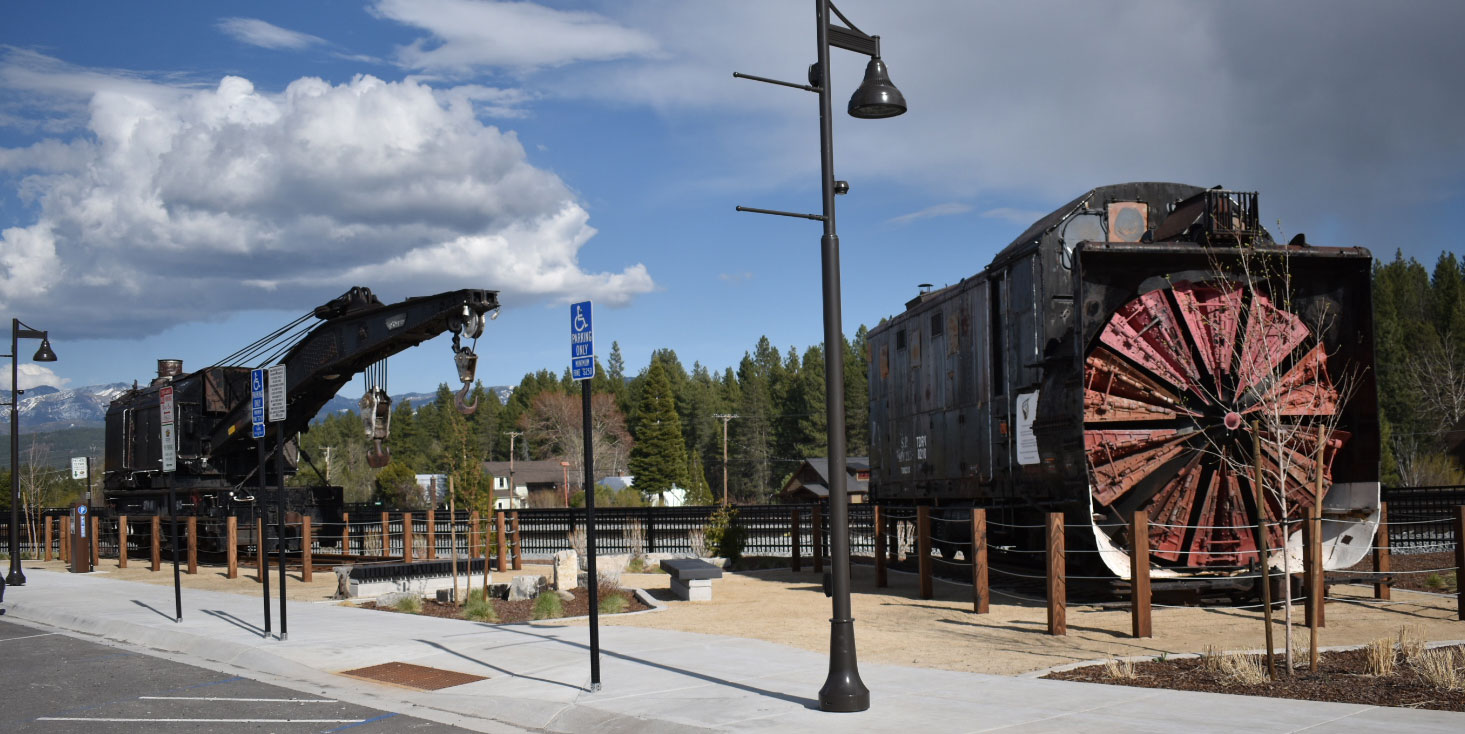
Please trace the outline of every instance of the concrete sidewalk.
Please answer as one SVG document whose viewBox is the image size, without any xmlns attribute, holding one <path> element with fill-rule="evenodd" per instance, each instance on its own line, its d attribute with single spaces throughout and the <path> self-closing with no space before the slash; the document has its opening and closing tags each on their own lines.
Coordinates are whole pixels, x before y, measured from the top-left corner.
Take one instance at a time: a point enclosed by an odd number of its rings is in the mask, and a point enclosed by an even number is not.
<svg viewBox="0 0 1465 734">
<path fill-rule="evenodd" d="M 158 651 L 188 663 L 483 731 L 622 732 L 743 731 L 813 732 L 837 727 L 853 731 L 1008 732 L 1290 732 L 1346 728 L 1351 732 L 1458 732 L 1465 728 L 1465 714 L 1133 688 L 866 664 L 859 671 L 871 694 L 871 710 L 853 715 L 819 712 L 816 695 L 826 676 L 827 656 L 755 640 L 620 626 L 600 628 L 602 691 L 589 692 L 588 631 L 586 626 L 490 625 L 356 609 L 328 603 L 289 603 L 289 640 L 264 639 L 260 598 L 233 594 L 184 590 L 184 622 L 174 623 L 171 587 L 114 581 L 98 576 L 27 570 L 28 585 L 6 591 L 8 621 L 27 621 Z M 386 662 L 403 662 L 485 676 L 485 680 L 432 693 L 345 678 L 339 672 Z"/>
</svg>

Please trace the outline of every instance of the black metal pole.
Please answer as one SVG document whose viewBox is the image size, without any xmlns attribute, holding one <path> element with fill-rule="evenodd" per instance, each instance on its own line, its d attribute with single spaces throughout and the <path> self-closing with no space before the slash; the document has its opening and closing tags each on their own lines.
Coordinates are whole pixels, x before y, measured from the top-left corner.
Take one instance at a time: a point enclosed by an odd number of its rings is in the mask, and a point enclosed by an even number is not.
<svg viewBox="0 0 1465 734">
<path fill-rule="evenodd" d="M 601 687 L 598 624 L 598 582 L 596 552 L 595 497 L 593 475 L 592 409 L 591 404 L 592 391 L 590 378 L 582 381 L 582 405 L 584 456 L 583 484 L 586 498 L 586 518 L 587 580 L 589 595 L 589 629 L 591 680 L 591 692 L 599 691 Z"/>
<path fill-rule="evenodd" d="M 264 623 L 264 634 L 267 639 L 271 633 L 271 614 L 269 594 L 268 561 L 265 545 L 265 529 L 267 525 L 267 511 L 268 505 L 265 499 L 266 485 L 265 471 L 266 465 L 264 437 L 256 438 L 258 465 L 258 494 L 254 503 L 256 530 L 256 537 L 258 542 L 257 555 L 263 599 Z"/>
<path fill-rule="evenodd" d="M 850 595 L 850 573 L 842 324 L 839 249 L 835 218 L 831 99 L 830 92 L 829 0 L 816 0 L 816 10 L 818 54 L 823 231 L 821 241 L 828 460 L 832 606 L 830 655 L 828 677 L 819 694 L 820 709 L 832 712 L 857 712 L 869 709 L 869 692 L 859 677 Z"/>
<path fill-rule="evenodd" d="M 279 569 L 280 640 L 286 640 L 288 636 L 287 626 L 286 591 L 287 576 L 286 569 L 286 495 L 283 456 L 284 450 L 284 433 L 282 424 L 276 423 L 277 441 L 275 456 L 276 480 L 278 484 L 277 503 L 277 554 Z"/>
<path fill-rule="evenodd" d="M 9 533 L 9 548 L 10 566 L 6 581 L 8 586 L 22 586 L 27 582 L 21 567 L 19 542 L 20 532 L 20 521 L 19 517 L 20 500 L 18 455 L 19 451 L 18 402 L 18 334 L 20 322 L 13 318 L 12 323 L 11 358 L 12 368 L 10 426 L 11 507 Z"/>
<path fill-rule="evenodd" d="M 175 593 L 175 622 L 181 623 L 182 616 L 181 593 L 181 580 L 179 564 L 177 512 L 176 493 L 172 479 L 172 474 L 168 473 L 168 503 L 170 524 L 173 570 Z"/>
</svg>

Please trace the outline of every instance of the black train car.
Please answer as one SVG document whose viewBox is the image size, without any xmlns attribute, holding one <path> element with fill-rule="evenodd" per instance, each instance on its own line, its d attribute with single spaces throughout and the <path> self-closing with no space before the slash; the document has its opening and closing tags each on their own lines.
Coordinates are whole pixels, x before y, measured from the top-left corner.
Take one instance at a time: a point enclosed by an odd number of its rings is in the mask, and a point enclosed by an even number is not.
<svg viewBox="0 0 1465 734">
<path fill-rule="evenodd" d="M 1034 223 L 976 275 L 938 290 L 925 289 L 870 333 L 871 496 L 878 502 L 934 505 L 939 518 L 965 518 L 969 507 L 995 508 L 993 532 L 1003 543 L 1041 549 L 1037 533 L 1008 526 L 1037 524 L 1043 512 L 1064 511 L 1071 543 L 1092 551 L 1075 559 L 1128 577 L 1126 522 L 1137 508 L 1150 511 L 1152 556 L 1159 576 L 1234 573 L 1256 563 L 1254 480 L 1261 464 L 1268 520 L 1291 519 L 1303 518 L 1317 500 L 1318 451 L 1321 445 L 1325 555 L 1329 569 L 1349 566 L 1364 555 L 1377 526 L 1379 437 L 1374 376 L 1369 252 L 1360 248 L 1314 247 L 1299 238 L 1279 246 L 1259 223 L 1256 194 L 1146 181 L 1095 188 Z M 937 545 L 948 558 L 969 541 L 969 528 L 957 522 L 936 522 Z M 1301 535 L 1276 525 L 1270 536 L 1271 564 L 1280 567 L 1283 540 L 1298 569 Z"/>
</svg>

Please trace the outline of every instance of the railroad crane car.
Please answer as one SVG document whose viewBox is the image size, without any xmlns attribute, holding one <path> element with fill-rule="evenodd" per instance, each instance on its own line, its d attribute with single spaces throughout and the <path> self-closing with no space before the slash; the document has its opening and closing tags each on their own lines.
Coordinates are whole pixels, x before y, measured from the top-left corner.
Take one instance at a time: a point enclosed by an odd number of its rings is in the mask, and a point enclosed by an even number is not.
<svg viewBox="0 0 1465 734">
<path fill-rule="evenodd" d="M 453 332 L 452 350 L 462 388 L 454 397 L 461 411 L 472 412 L 465 402 L 477 366 L 473 346 L 482 332 L 486 315 L 497 316 L 497 291 L 467 289 L 384 304 L 368 288 L 354 287 L 276 332 L 228 357 L 225 362 L 249 358 L 286 366 L 286 418 L 264 424 L 267 460 L 263 462 L 265 497 L 259 496 L 261 464 L 252 428 L 251 367 L 222 363 L 184 374 L 179 360 L 159 360 L 159 373 L 149 384 L 132 388 L 112 401 L 106 414 L 104 488 L 109 511 L 131 517 L 172 514 L 205 517 L 200 529 L 201 549 L 223 550 L 222 517 L 239 517 L 239 544 L 250 544 L 254 522 L 275 508 L 278 491 L 286 492 L 287 522 L 297 522 L 308 515 L 315 523 L 340 521 L 343 489 L 333 486 L 298 487 L 285 485 L 300 460 L 297 437 L 343 385 L 364 371 L 371 378 L 360 404 L 368 438 L 374 442 L 367 459 L 375 466 L 386 465 L 391 401 L 386 392 L 384 359 L 447 331 Z M 176 471 L 163 472 L 159 392 L 171 386 L 175 404 Z M 283 477 L 276 472 L 273 454 L 283 436 Z M 177 506 L 167 507 L 169 491 L 174 490 Z"/>
<path fill-rule="evenodd" d="M 1129 576 L 1127 523 L 1136 509 L 1148 510 L 1153 573 L 1158 577 L 1241 576 L 1259 565 L 1258 512 L 1270 524 L 1267 562 L 1280 569 L 1285 552 L 1300 569 L 1301 546 L 1297 521 L 1321 502 L 1326 568 L 1346 568 L 1365 556 L 1378 525 L 1379 434 L 1373 360 L 1370 252 L 1361 248 L 1312 246 L 1300 235 L 1280 245 L 1260 223 L 1257 193 L 1142 181 L 1094 188 L 1033 223 L 978 273 L 943 288 L 926 287 L 870 333 L 871 497 L 885 504 L 933 505 L 936 546 L 949 558 L 971 541 L 968 508 L 989 507 L 995 546 L 1042 551 L 1041 513 L 1064 512 L 1069 546 L 1081 551 L 1069 563 L 1121 579 Z"/>
</svg>

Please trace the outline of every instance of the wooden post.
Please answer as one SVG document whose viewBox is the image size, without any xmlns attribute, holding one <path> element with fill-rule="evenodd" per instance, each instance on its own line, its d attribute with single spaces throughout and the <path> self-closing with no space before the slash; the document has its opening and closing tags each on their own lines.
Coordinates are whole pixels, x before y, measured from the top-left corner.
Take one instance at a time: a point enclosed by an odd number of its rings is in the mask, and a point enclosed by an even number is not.
<svg viewBox="0 0 1465 734">
<path fill-rule="evenodd" d="M 920 599 L 931 599 L 934 595 L 931 575 L 932 569 L 931 557 L 930 512 L 930 507 L 924 505 L 917 508 L 919 594 Z"/>
<path fill-rule="evenodd" d="M 1380 501 L 1379 512 L 1379 523 L 1375 538 L 1375 546 L 1373 551 L 1374 571 L 1377 575 L 1377 579 L 1374 585 L 1374 599 L 1389 600 L 1391 597 L 1391 584 L 1386 578 L 1390 570 L 1390 552 L 1387 503 Z"/>
<path fill-rule="evenodd" d="M 390 556 L 389 512 L 381 512 L 381 532 L 382 542 L 381 557 L 385 558 Z"/>
<path fill-rule="evenodd" d="M 480 516 L 477 510 L 470 512 L 470 528 L 469 555 L 470 560 L 478 557 L 480 541 Z"/>
<path fill-rule="evenodd" d="M 1136 638 L 1152 637 L 1149 544 L 1149 522 L 1147 510 L 1138 510 L 1133 513 L 1130 529 L 1131 541 L 1130 567 L 1131 572 L 1132 614 L 1132 636 Z"/>
<path fill-rule="evenodd" d="M 127 568 L 128 542 L 128 525 L 129 521 L 128 517 L 124 515 L 119 517 L 118 524 L 118 543 L 119 547 L 118 568 Z"/>
<path fill-rule="evenodd" d="M 197 529 L 198 525 L 196 516 L 188 516 L 186 529 L 187 537 L 187 573 L 191 575 L 197 575 Z"/>
<path fill-rule="evenodd" d="M 89 565 L 93 570 L 97 566 L 100 560 L 99 549 L 99 537 L 98 533 L 99 525 L 99 518 L 92 513 L 89 517 L 91 538 L 90 547 L 90 558 Z"/>
<path fill-rule="evenodd" d="M 511 515 L 513 529 L 512 558 L 512 566 L 513 570 L 522 570 L 522 536 L 518 511 L 513 511 Z"/>
<path fill-rule="evenodd" d="M 306 515 L 303 519 L 302 534 L 302 581 L 307 583 L 313 581 L 313 557 L 312 518 Z"/>
<path fill-rule="evenodd" d="M 1456 515 L 1454 519 L 1455 553 L 1457 588 L 1457 616 L 1459 620 L 1465 621 L 1465 504 L 1456 508 Z"/>
<path fill-rule="evenodd" d="M 426 558 L 430 560 L 436 559 L 436 549 L 435 510 L 428 510 L 426 514 L 427 522 L 427 537 Z"/>
<path fill-rule="evenodd" d="M 824 563 L 822 537 L 823 533 L 823 514 L 821 505 L 816 503 L 813 507 L 811 513 L 811 536 L 814 573 L 822 573 Z"/>
<path fill-rule="evenodd" d="M 989 612 L 990 592 L 988 574 L 988 554 L 986 510 L 981 508 L 974 508 L 972 512 L 971 525 L 972 546 L 970 555 L 972 563 L 974 613 L 985 614 Z"/>
<path fill-rule="evenodd" d="M 351 533 L 350 524 L 350 517 L 349 513 L 343 513 L 343 527 L 341 537 L 341 544 L 340 546 L 342 555 L 350 555 L 350 537 Z"/>
<path fill-rule="evenodd" d="M 1046 527 L 1047 568 L 1046 579 L 1047 593 L 1048 631 L 1050 635 L 1066 635 L 1066 573 L 1064 527 L 1064 515 L 1060 512 L 1048 513 Z"/>
<path fill-rule="evenodd" d="M 801 571 L 801 514 L 798 508 L 791 509 L 791 553 L 790 562 L 792 571 L 797 572 Z"/>
<path fill-rule="evenodd" d="M 69 564 L 69 552 L 71 543 L 70 538 L 70 522 L 69 517 L 57 517 L 58 529 L 58 538 L 60 542 L 58 553 L 58 559 Z"/>
<path fill-rule="evenodd" d="M 1269 561 L 1269 543 L 1263 474 L 1263 463 L 1255 460 L 1253 477 L 1254 493 L 1254 504 L 1256 512 L 1256 532 L 1259 566 L 1261 574 L 1266 648 L 1266 661 L 1269 679 L 1274 680 L 1278 678 L 1274 640 L 1270 566 Z M 1250 422 L 1253 441 L 1252 457 L 1262 457 L 1262 441 L 1259 421 L 1255 420 Z"/>
<path fill-rule="evenodd" d="M 508 570 L 507 551 L 506 514 L 504 511 L 496 511 L 497 561 L 497 570 L 502 573 Z"/>
<path fill-rule="evenodd" d="M 1309 571 L 1305 576 L 1306 586 L 1309 603 L 1306 608 L 1309 631 L 1309 671 L 1317 672 L 1319 662 L 1318 629 L 1324 625 L 1325 603 L 1324 592 L 1325 588 L 1321 549 L 1322 545 L 1321 503 L 1320 499 L 1310 510 L 1305 526 L 1306 562 L 1305 566 Z"/>
<path fill-rule="evenodd" d="M 161 566 L 161 547 L 160 543 L 161 529 L 161 517 L 157 515 L 153 515 L 151 519 L 151 570 L 155 572 L 159 571 Z"/>
<path fill-rule="evenodd" d="M 52 523 L 50 518 L 42 517 L 44 545 L 43 560 L 48 561 L 52 561 L 52 544 L 53 540 L 52 531 Z"/>
<path fill-rule="evenodd" d="M 256 565 L 257 579 L 260 583 L 264 583 L 264 573 L 267 560 L 267 556 L 264 543 L 265 539 L 264 529 L 265 521 L 262 516 L 256 518 L 254 523 L 255 529 Z"/>
<path fill-rule="evenodd" d="M 873 507 L 874 557 L 877 589 L 888 587 L 888 567 L 885 548 L 886 542 L 886 535 L 884 529 L 884 517 L 878 504 Z"/>
<path fill-rule="evenodd" d="M 414 560 L 413 537 L 413 517 L 411 512 L 402 513 L 402 525 L 403 529 L 402 533 L 404 549 L 402 557 L 404 562 L 410 563 Z"/>
<path fill-rule="evenodd" d="M 237 517 L 232 515 L 226 518 L 226 559 L 227 565 L 226 578 L 233 579 L 238 578 L 238 536 Z"/>
</svg>

